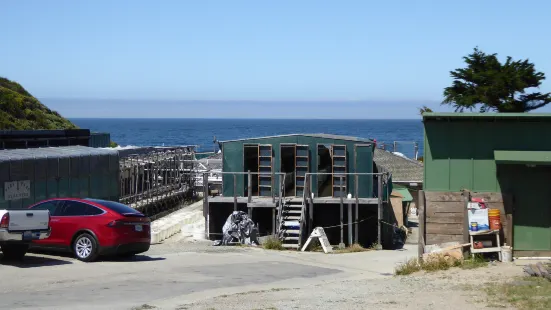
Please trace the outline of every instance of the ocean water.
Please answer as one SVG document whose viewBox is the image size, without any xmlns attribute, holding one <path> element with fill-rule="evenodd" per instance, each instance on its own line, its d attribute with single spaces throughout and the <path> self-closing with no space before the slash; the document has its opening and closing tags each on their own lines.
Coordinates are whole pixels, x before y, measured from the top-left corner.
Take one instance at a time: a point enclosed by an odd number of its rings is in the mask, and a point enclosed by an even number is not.
<svg viewBox="0 0 551 310">
<path fill-rule="evenodd" d="M 281 119 L 87 119 L 79 118 L 71 120 L 80 127 L 99 132 L 110 132 L 112 140 L 122 146 L 150 146 L 199 145 L 199 151 L 211 151 L 213 147 L 213 139 L 214 135 L 220 141 L 265 136 L 299 133 L 322 133 L 344 135 L 376 139 L 378 143 L 383 142 L 390 144 L 394 141 L 402 141 L 397 143 L 397 151 L 413 157 L 414 148 L 411 142 L 417 142 L 419 146 L 419 155 L 423 155 L 423 135 L 421 119 L 403 120 L 313 120 Z"/>
</svg>

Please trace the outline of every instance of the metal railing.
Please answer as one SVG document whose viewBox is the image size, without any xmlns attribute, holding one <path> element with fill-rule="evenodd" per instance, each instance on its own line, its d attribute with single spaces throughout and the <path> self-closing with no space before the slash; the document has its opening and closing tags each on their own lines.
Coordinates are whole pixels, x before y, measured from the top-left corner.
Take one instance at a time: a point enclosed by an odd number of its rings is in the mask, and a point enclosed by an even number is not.
<svg viewBox="0 0 551 310">
<path fill-rule="evenodd" d="M 120 196 L 119 200 L 123 203 L 131 205 L 148 205 L 160 201 L 164 201 L 167 197 L 177 196 L 194 190 L 194 172 L 195 160 L 193 160 L 193 152 L 186 151 L 185 149 L 178 149 L 161 152 L 157 151 L 144 154 L 128 156 L 120 159 L 119 163 L 120 169 Z"/>
<path fill-rule="evenodd" d="M 313 206 L 312 187 L 313 184 L 312 175 L 331 175 L 339 178 L 340 208 L 340 242 L 344 245 L 344 201 L 343 192 L 344 184 L 343 180 L 345 176 L 351 175 L 354 176 L 354 186 L 355 216 L 356 220 L 355 227 L 355 237 L 352 236 L 352 204 L 348 201 L 348 238 L 349 244 L 359 241 L 358 227 L 359 207 L 359 176 L 377 176 L 377 199 L 378 210 L 377 214 L 378 220 L 378 241 L 380 246 L 382 233 L 380 221 L 383 219 L 383 209 L 384 195 L 383 191 L 385 188 L 387 200 L 389 199 L 388 184 L 392 174 L 388 171 L 376 173 L 305 173 L 305 187 L 303 197 L 302 211 L 301 213 L 302 217 L 307 224 L 304 229 L 301 227 L 299 238 L 300 243 L 302 244 L 302 230 L 312 231 L 313 227 Z M 308 221 L 305 220 L 306 212 L 305 208 L 308 204 Z"/>
<path fill-rule="evenodd" d="M 377 147 L 383 150 L 391 151 L 387 149 L 389 145 L 392 146 L 392 152 L 399 152 L 398 148 L 400 144 L 405 144 L 412 145 L 413 147 L 413 154 L 412 158 L 416 160 L 418 159 L 419 155 L 419 146 L 418 142 L 414 141 L 393 141 L 393 142 L 388 144 L 384 142 L 379 142 L 379 140 L 377 143 Z"/>
</svg>

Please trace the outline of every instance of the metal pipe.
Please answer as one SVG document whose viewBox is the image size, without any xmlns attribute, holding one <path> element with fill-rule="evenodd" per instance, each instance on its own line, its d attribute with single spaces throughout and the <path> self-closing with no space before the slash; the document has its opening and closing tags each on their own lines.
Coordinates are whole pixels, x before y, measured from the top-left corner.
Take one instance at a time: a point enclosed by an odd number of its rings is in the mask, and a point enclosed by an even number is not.
<svg viewBox="0 0 551 310">
<path fill-rule="evenodd" d="M 237 175 L 233 175 L 233 187 L 234 205 L 234 211 L 237 211 L 237 184 L 236 180 Z"/>
<path fill-rule="evenodd" d="M 250 203 L 252 200 L 252 177 L 251 172 L 252 171 L 248 170 L 248 186 L 247 190 L 248 194 L 248 202 Z"/>
<path fill-rule="evenodd" d="M 203 177 L 203 211 L 205 219 L 205 238 L 209 240 L 208 228 L 209 224 L 208 220 L 209 208 L 208 195 L 209 197 L 208 186 L 208 174 L 204 174 Z"/>
<path fill-rule="evenodd" d="M 355 224 L 355 239 L 354 239 L 356 243 L 359 243 L 359 233 L 358 229 L 359 209 L 359 177 L 357 174 L 355 177 Z"/>
<path fill-rule="evenodd" d="M 379 176 L 378 179 L 378 244 L 377 249 L 380 250 L 382 249 L 382 238 L 381 240 L 382 234 L 382 225 L 381 221 L 383 220 L 383 203 L 382 205 L 383 199 L 382 181 L 382 176 Z"/>
<path fill-rule="evenodd" d="M 339 180 L 340 204 L 340 242 L 339 247 L 343 247 L 344 243 L 343 241 L 344 239 L 344 221 L 343 216 L 344 218 L 343 201 L 343 191 L 342 187 L 343 183 L 343 176 L 339 176 Z"/>
</svg>

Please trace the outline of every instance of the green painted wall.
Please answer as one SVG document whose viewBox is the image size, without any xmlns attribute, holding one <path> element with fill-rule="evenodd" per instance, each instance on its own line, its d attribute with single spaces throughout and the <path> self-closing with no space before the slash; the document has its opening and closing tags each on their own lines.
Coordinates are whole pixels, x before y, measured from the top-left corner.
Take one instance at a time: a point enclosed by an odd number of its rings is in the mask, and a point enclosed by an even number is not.
<svg viewBox="0 0 551 310">
<path fill-rule="evenodd" d="M 354 146 L 357 144 L 369 144 L 362 142 L 304 136 L 282 136 L 280 137 L 274 137 L 225 142 L 223 144 L 223 172 L 244 172 L 243 153 L 243 148 L 245 144 L 268 144 L 272 145 L 273 157 L 273 164 L 274 172 L 280 172 L 280 145 L 288 143 L 292 144 L 309 145 L 309 160 L 310 172 L 317 172 L 317 144 L 332 145 L 330 144 L 346 145 L 347 149 L 347 172 L 355 172 L 354 163 Z M 361 151 L 361 163 L 357 172 L 373 173 L 373 143 L 368 143 L 372 146 L 370 154 Z M 360 189 L 361 197 L 371 197 L 373 190 L 373 182 L 371 178 L 363 179 L 360 183 Z M 223 175 L 223 196 L 233 196 L 233 175 Z M 245 175 L 239 175 L 236 177 L 237 183 L 237 195 L 244 196 Z M 353 192 L 353 178 L 349 176 L 347 184 L 349 191 Z M 317 192 L 317 179 L 313 176 L 314 192 Z M 277 175 L 274 184 L 279 184 Z"/>
<path fill-rule="evenodd" d="M 493 150 L 529 151 L 551 151 L 551 138 L 548 134 L 551 130 L 551 117 L 536 118 L 529 116 L 484 119 L 480 117 L 468 118 L 464 116 L 456 118 L 424 119 L 424 170 L 424 191 L 459 191 L 463 188 L 479 192 L 501 192 L 510 194 L 514 197 L 513 207 L 514 236 L 513 245 L 515 251 L 551 251 L 551 211 L 548 204 L 551 194 L 547 185 L 551 177 L 551 166 L 545 165 L 530 167 L 524 164 L 496 164 Z"/>
<path fill-rule="evenodd" d="M 458 191 L 464 188 L 481 192 L 497 192 L 501 191 L 497 176 L 497 170 L 493 150 L 551 151 L 551 137 L 547 133 L 551 132 L 551 117 L 549 121 L 531 120 L 494 120 L 490 121 L 482 120 L 448 120 L 444 119 L 440 121 L 429 119 L 424 120 L 424 191 Z"/>
</svg>

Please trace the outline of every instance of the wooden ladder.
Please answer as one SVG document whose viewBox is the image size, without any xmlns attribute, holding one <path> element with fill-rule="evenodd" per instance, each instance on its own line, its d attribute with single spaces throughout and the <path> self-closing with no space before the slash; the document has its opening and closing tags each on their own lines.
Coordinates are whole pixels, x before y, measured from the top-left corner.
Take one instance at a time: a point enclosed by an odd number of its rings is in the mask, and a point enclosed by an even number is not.
<svg viewBox="0 0 551 310">
<path fill-rule="evenodd" d="M 347 160 L 346 153 L 347 155 L 346 145 L 331 145 L 332 172 L 332 197 L 341 197 L 341 195 L 346 198 L 347 186 L 347 176 L 343 174 L 347 172 Z M 342 186 L 342 192 L 341 194 L 341 184 Z M 340 183 L 342 179 L 342 184 Z"/>
<path fill-rule="evenodd" d="M 273 172 L 273 164 L 272 149 L 272 145 L 265 144 L 267 145 L 259 145 L 259 150 L 258 165 L 259 173 L 271 173 L 268 175 L 258 174 L 258 196 L 272 196 L 273 180 L 272 176 Z"/>
</svg>

